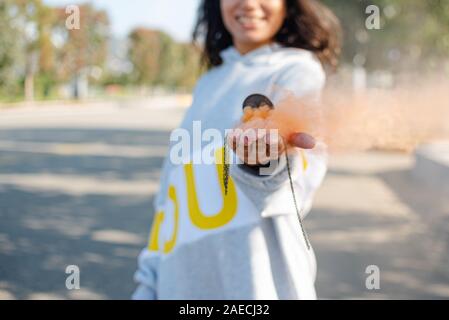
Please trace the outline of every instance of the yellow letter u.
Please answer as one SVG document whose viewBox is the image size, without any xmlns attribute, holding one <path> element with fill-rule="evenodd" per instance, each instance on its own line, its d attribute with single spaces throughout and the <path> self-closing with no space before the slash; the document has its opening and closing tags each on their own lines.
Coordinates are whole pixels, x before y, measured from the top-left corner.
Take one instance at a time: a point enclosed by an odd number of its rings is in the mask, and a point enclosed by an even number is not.
<svg viewBox="0 0 449 320">
<path fill-rule="evenodd" d="M 173 249 L 176 243 L 179 225 L 179 205 L 178 201 L 175 187 L 172 185 L 170 185 L 168 191 L 168 197 L 173 201 L 174 207 L 174 222 L 173 233 L 171 239 L 164 243 L 164 253 L 170 253 Z M 155 214 L 150 236 L 148 248 L 151 251 L 159 251 L 159 235 L 161 226 L 165 218 L 165 213 L 162 211 L 160 211 Z"/>
<path fill-rule="evenodd" d="M 194 172 L 192 163 L 187 164 L 184 166 L 186 179 L 187 192 L 189 215 L 191 220 L 194 225 L 201 229 L 214 229 L 223 226 L 231 221 L 237 212 L 237 194 L 235 185 L 231 177 L 229 177 L 228 188 L 228 192 L 225 196 L 225 191 L 222 177 L 224 169 L 222 163 L 224 148 L 220 148 L 215 153 L 217 173 L 219 183 L 223 202 L 222 208 L 216 215 L 205 215 L 202 211 L 199 205 L 194 179 Z"/>
</svg>

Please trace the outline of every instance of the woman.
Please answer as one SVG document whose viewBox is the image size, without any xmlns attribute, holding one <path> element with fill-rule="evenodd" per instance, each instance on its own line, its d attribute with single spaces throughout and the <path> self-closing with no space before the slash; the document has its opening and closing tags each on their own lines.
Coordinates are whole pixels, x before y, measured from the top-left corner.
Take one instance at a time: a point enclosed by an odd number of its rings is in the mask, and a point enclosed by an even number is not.
<svg viewBox="0 0 449 320">
<path fill-rule="evenodd" d="M 316 272 L 315 257 L 306 240 L 301 235 L 292 199 L 285 154 L 271 175 L 260 175 L 243 155 L 244 165 L 230 165 L 229 195 L 225 194 L 218 181 L 223 169 L 218 165 L 210 170 L 206 165 L 188 163 L 183 165 L 173 163 L 168 156 L 165 162 L 161 179 L 161 187 L 155 202 L 156 213 L 151 233 L 149 246 L 141 252 L 135 278 L 139 285 L 133 297 L 137 299 L 316 299 L 314 284 Z M 314 0 L 203 0 L 193 38 L 204 40 L 203 58 L 209 70 L 198 82 L 193 95 L 193 102 L 180 127 L 191 134 L 199 123 L 202 130 L 215 129 L 223 133 L 237 124 L 242 114 L 242 101 L 251 94 L 262 93 L 275 104 L 281 100 L 286 92 L 293 93 L 296 97 L 313 96 L 317 98 L 325 83 L 324 66 L 335 67 L 339 50 L 339 24 L 337 18 L 325 7 Z M 288 143 L 303 151 L 290 156 L 292 178 L 303 217 L 310 207 L 313 194 L 323 179 L 326 169 L 326 156 L 322 147 L 315 147 L 315 140 L 305 132 L 291 135 Z M 200 144 L 192 153 L 200 153 L 204 146 Z"/>
</svg>

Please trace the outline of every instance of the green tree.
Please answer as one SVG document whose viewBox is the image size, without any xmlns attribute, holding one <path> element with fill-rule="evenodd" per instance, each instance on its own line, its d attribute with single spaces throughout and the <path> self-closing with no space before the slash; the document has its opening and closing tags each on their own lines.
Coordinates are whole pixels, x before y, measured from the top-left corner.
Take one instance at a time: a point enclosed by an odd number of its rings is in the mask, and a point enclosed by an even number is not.
<svg viewBox="0 0 449 320">
<path fill-rule="evenodd" d="M 52 88 L 56 83 L 56 62 L 55 60 L 56 56 L 55 47 L 52 41 L 53 28 L 57 22 L 55 12 L 53 8 L 46 6 L 40 6 L 37 15 L 37 22 L 38 20 L 37 29 L 38 34 L 37 43 L 39 53 L 37 83 L 41 94 L 45 97 L 49 96 Z"/>
<path fill-rule="evenodd" d="M 18 70 L 15 70 L 18 65 L 20 65 L 20 48 L 17 39 L 17 29 L 14 25 L 13 20 L 15 18 L 15 14 L 13 11 L 13 0 L 5 0 L 0 2 L 0 82 L 0 96 L 12 96 L 18 94 Z"/>
<path fill-rule="evenodd" d="M 98 10 L 89 4 L 79 5 L 80 13 L 80 28 L 71 30 L 67 29 L 65 23 L 67 16 L 65 8 L 55 8 L 58 23 L 53 29 L 53 36 L 58 39 L 58 43 L 56 47 L 57 77 L 59 81 L 73 81 L 76 83 L 80 78 L 89 79 L 93 81 L 100 80 L 92 75 L 95 70 L 103 71 L 107 56 L 109 32 L 109 19 L 107 13 L 103 10 Z M 78 97 L 76 89 L 74 97 Z"/>
<path fill-rule="evenodd" d="M 44 10 L 44 5 L 41 0 L 16 0 L 11 3 L 15 4 L 11 10 L 15 11 L 19 14 L 15 18 L 15 22 L 18 27 L 20 39 L 22 40 L 22 48 L 25 58 L 25 74 L 24 89 L 26 100 L 34 100 L 34 84 L 35 76 L 38 70 L 39 50 L 39 42 L 40 38 L 39 29 L 43 22 L 39 20 L 42 16 L 42 10 Z"/>
<path fill-rule="evenodd" d="M 161 56 L 167 52 L 163 50 L 167 48 L 166 38 L 159 32 L 144 28 L 137 28 L 130 33 L 129 38 L 130 43 L 129 58 L 133 66 L 132 78 L 135 83 L 141 85 L 149 85 L 147 86 L 155 85 L 160 71 L 160 66 Z"/>
<path fill-rule="evenodd" d="M 187 44 L 175 42 L 169 35 L 163 32 L 144 28 L 139 28 L 132 31 L 129 36 L 130 43 L 129 54 L 129 58 L 133 65 L 132 78 L 135 84 L 150 86 L 162 86 L 166 88 L 177 89 L 181 88 L 190 89 L 193 87 L 200 73 L 200 54 L 191 44 Z"/>
<path fill-rule="evenodd" d="M 27 100 L 33 100 L 35 95 L 35 88 L 36 84 L 41 88 L 44 94 L 49 92 L 51 86 L 54 81 L 54 47 L 51 38 L 54 21 L 53 10 L 47 6 L 43 4 L 42 0 L 8 0 L 4 3 L 10 20 L 5 20 L 7 25 L 5 29 L 15 30 L 9 34 L 15 36 L 15 44 L 19 49 L 19 54 L 12 65 L 15 70 L 21 70 L 24 81 L 24 92 Z"/>
<path fill-rule="evenodd" d="M 352 64 L 355 56 L 360 55 L 365 58 L 365 67 L 369 70 L 381 68 L 399 72 L 412 69 L 416 70 L 433 66 L 438 68 L 438 62 L 446 59 L 449 55 L 449 1 L 443 0 L 368 0 L 346 1 L 323 0 L 339 17 L 342 23 L 344 32 L 344 48 L 342 58 L 343 62 Z M 364 24 L 368 16 L 365 11 L 369 5 L 376 5 L 380 10 L 381 28 L 377 30 L 368 30 Z"/>
</svg>

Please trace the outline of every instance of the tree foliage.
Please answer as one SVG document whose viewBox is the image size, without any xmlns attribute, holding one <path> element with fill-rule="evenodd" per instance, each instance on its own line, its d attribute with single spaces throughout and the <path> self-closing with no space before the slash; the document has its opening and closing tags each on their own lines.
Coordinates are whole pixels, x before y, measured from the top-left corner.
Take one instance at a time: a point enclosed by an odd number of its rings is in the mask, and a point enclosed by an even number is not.
<svg viewBox="0 0 449 320">
<path fill-rule="evenodd" d="M 80 14 L 80 28 L 71 30 L 67 29 L 65 23 L 58 23 L 54 29 L 54 34 L 55 32 L 60 40 L 57 51 L 58 71 L 58 77 L 63 80 L 68 80 L 75 75 L 78 75 L 83 72 L 89 72 L 91 67 L 103 67 L 107 56 L 107 43 L 109 35 L 109 18 L 105 11 L 96 9 L 90 4 L 84 4 L 79 6 Z M 57 20 L 60 22 L 66 20 L 67 16 L 65 8 L 56 8 Z"/>
<path fill-rule="evenodd" d="M 381 68 L 396 71 L 406 71 L 411 69 L 430 68 L 438 68 L 438 63 L 446 60 L 449 55 L 449 0 L 357 0 L 345 1 L 323 0 L 326 4 L 330 6 L 341 19 L 344 31 L 344 41 L 343 62 L 352 64 L 355 56 L 361 55 L 366 59 L 365 67 L 372 70 Z M 370 5 L 376 5 L 380 10 L 381 29 L 367 30 L 365 23 L 368 16 L 365 9 Z"/>
<path fill-rule="evenodd" d="M 21 65 L 20 56 L 20 48 L 17 39 L 17 29 L 14 25 L 13 21 L 15 14 L 12 10 L 12 0 L 5 0 L 0 3 L 0 81 L 0 95 L 14 94 L 17 89 L 16 83 L 18 79 L 15 69 Z"/>
<path fill-rule="evenodd" d="M 56 84 L 67 82 L 82 72 L 89 73 L 92 67 L 102 67 L 106 59 L 107 53 L 107 41 L 109 30 L 109 20 L 105 11 L 98 10 L 89 4 L 79 5 L 80 11 L 81 28 L 72 30 L 66 29 L 67 14 L 65 8 L 51 7 L 44 4 L 42 0 L 1 0 L 0 5 L 0 27 L 2 31 L 0 35 L 0 95 L 15 95 L 23 90 L 22 85 L 25 78 L 34 80 L 36 92 L 39 96 L 47 96 Z"/>
<path fill-rule="evenodd" d="M 199 74 L 199 53 L 191 44 L 177 43 L 166 33 L 145 28 L 139 28 L 132 31 L 129 36 L 130 47 L 129 48 L 129 58 L 133 66 L 132 79 L 134 83 L 141 85 L 146 85 L 161 86 L 171 88 L 192 88 Z"/>
<path fill-rule="evenodd" d="M 127 73 L 115 74 L 107 69 L 109 32 L 109 18 L 105 11 L 97 9 L 89 3 L 80 5 L 80 29 L 68 30 L 65 23 L 67 18 L 66 7 L 61 8 L 44 5 L 43 0 L 0 0 L 0 76 L 0 96 L 16 96 L 23 93 L 25 79 L 34 79 L 36 93 L 41 96 L 46 96 L 59 84 L 68 84 L 81 74 L 89 76 L 98 74 L 90 80 L 99 80 L 98 76 L 103 70 L 104 79 L 101 83 L 118 83 L 122 85 L 157 86 L 176 89 L 182 88 L 189 89 L 193 87 L 201 71 L 199 61 L 199 51 L 190 44 L 177 42 L 164 32 L 145 28 L 137 28 L 130 33 L 128 39 L 129 46 L 128 59 L 123 65 L 131 64 L 133 68 Z M 342 64 L 363 64 L 368 71 L 382 69 L 394 72 L 429 70 L 440 71 L 443 63 L 449 64 L 449 0 L 443 0 L 322 0 L 341 18 L 344 32 Z M 381 26 L 379 30 L 369 30 L 365 24 L 368 15 L 365 9 L 370 5 L 376 5 L 380 10 Z"/>
</svg>

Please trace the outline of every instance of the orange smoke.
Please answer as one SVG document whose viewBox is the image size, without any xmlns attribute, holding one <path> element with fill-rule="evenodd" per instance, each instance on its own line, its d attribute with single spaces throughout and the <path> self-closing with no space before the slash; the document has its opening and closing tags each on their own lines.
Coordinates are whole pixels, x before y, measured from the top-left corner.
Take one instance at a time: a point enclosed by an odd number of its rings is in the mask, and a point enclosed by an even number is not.
<svg viewBox="0 0 449 320">
<path fill-rule="evenodd" d="M 429 83 L 423 86 L 397 88 L 393 90 L 368 90 L 363 93 L 355 94 L 349 90 L 329 91 L 325 93 L 320 105 L 289 95 L 275 106 L 274 110 L 265 109 L 259 110 L 246 109 L 242 119 L 244 123 L 239 127 L 245 130 L 251 128 L 278 129 L 281 136 L 285 139 L 295 132 L 305 132 L 326 143 L 332 151 L 379 149 L 411 151 L 419 144 L 436 139 L 449 139 L 449 83 Z"/>
</svg>

